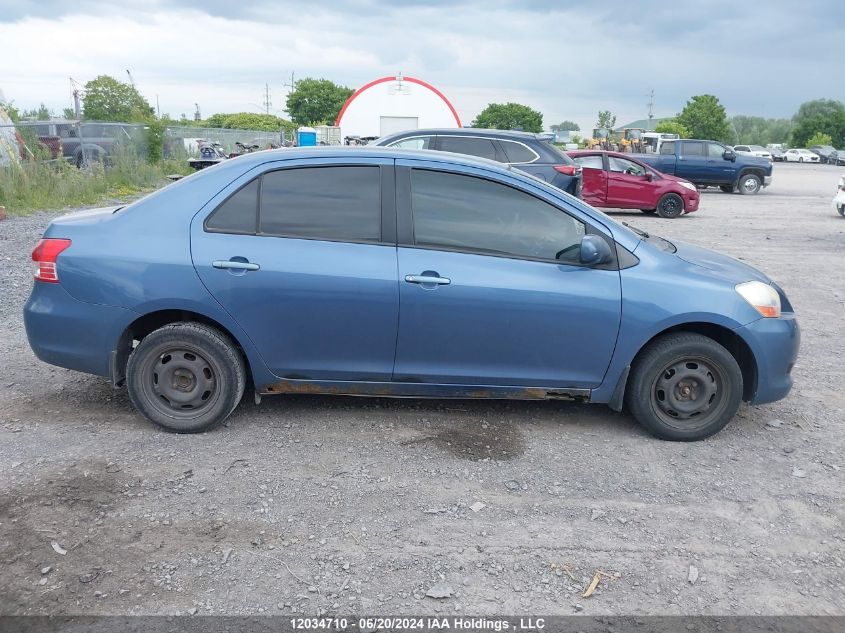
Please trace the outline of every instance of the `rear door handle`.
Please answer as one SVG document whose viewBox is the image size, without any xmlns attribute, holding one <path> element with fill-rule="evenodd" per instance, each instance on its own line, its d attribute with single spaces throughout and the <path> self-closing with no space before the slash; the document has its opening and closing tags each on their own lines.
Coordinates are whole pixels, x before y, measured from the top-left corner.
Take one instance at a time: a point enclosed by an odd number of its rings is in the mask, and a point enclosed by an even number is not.
<svg viewBox="0 0 845 633">
<path fill-rule="evenodd" d="M 451 283 L 451 279 L 437 276 L 415 275 L 405 275 L 405 281 L 409 283 L 426 284 L 447 285 Z"/>
<path fill-rule="evenodd" d="M 234 260 L 216 260 L 212 262 L 212 267 L 220 269 L 238 270 L 251 271 L 256 271 L 260 269 L 259 264 Z"/>
</svg>

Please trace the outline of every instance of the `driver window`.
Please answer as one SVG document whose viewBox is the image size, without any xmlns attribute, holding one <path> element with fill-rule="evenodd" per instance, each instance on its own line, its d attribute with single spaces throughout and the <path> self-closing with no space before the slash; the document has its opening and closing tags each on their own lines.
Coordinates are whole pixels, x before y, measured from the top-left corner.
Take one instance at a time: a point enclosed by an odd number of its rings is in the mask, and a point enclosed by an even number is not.
<svg viewBox="0 0 845 633">
<path fill-rule="evenodd" d="M 723 155 L 726 150 L 725 146 L 715 143 L 708 143 L 708 158 L 723 158 Z M 743 148 L 743 150 L 748 151 L 747 148 Z"/>
<path fill-rule="evenodd" d="M 429 149 L 431 137 L 425 136 L 423 137 L 414 137 L 400 140 L 393 143 L 389 146 L 391 147 L 407 149 Z"/>
<path fill-rule="evenodd" d="M 451 173 L 414 169 L 412 173 L 412 202 L 415 244 L 419 246 L 503 256 L 558 261 L 573 264 L 579 263 L 580 242 L 586 231 L 586 225 L 556 207 L 518 189 L 480 178 Z"/>
<path fill-rule="evenodd" d="M 609 156 L 609 170 L 612 172 L 619 172 L 639 176 L 645 175 L 646 171 L 643 167 L 632 161 L 612 156 Z"/>
</svg>

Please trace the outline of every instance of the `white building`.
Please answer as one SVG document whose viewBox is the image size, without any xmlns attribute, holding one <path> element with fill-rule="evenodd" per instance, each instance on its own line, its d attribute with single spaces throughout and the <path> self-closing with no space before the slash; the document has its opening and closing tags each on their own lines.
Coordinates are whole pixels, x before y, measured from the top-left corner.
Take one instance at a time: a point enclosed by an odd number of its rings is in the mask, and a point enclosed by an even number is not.
<svg viewBox="0 0 845 633">
<path fill-rule="evenodd" d="M 443 93 L 423 80 L 400 75 L 378 78 L 356 90 L 345 103 L 336 120 L 343 136 L 377 137 L 409 129 L 426 128 L 461 128 L 461 121 L 454 107 Z"/>
</svg>

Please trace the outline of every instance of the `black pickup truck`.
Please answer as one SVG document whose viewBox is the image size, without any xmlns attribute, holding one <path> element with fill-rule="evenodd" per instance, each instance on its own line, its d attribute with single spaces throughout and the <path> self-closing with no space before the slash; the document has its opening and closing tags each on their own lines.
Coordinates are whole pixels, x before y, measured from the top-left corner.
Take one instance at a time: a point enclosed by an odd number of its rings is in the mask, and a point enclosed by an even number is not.
<svg viewBox="0 0 845 633">
<path fill-rule="evenodd" d="M 633 156 L 649 164 L 661 172 L 686 179 L 700 187 L 719 186 L 724 192 L 732 192 L 736 190 L 743 194 L 755 194 L 772 182 L 772 163 L 767 159 L 736 153 L 733 149 L 715 141 L 688 139 L 663 141 L 658 154 L 637 154 Z"/>
</svg>

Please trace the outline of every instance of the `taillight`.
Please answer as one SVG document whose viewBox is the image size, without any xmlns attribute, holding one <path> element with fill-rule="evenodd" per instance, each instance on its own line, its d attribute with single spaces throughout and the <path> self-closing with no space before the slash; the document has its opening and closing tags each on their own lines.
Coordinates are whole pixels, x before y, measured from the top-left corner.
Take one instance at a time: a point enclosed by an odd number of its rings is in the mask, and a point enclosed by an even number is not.
<svg viewBox="0 0 845 633">
<path fill-rule="evenodd" d="M 554 165 L 553 168 L 558 172 L 570 176 L 574 176 L 579 172 L 578 166 L 574 165 Z"/>
<path fill-rule="evenodd" d="M 34 278 L 40 281 L 52 283 L 58 283 L 58 273 L 56 263 L 58 255 L 68 248 L 71 244 L 71 240 L 66 239 L 46 238 L 40 240 L 32 252 L 32 259 L 36 264 L 34 274 Z"/>
</svg>

